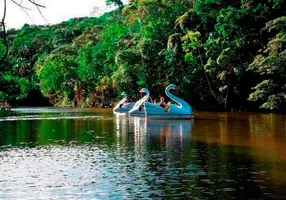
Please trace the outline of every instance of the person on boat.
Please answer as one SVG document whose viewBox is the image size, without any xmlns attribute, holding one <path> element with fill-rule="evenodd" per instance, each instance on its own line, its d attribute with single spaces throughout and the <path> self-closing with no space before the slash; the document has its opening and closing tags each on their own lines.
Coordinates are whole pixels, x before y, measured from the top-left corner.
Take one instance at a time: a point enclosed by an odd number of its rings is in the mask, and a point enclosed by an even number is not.
<svg viewBox="0 0 286 200">
<path fill-rule="evenodd" d="M 129 97 L 127 97 L 125 101 L 121 104 L 120 104 L 119 108 L 123 108 L 121 107 L 127 104 L 131 103 L 131 101 Z"/>
<path fill-rule="evenodd" d="M 165 100 L 163 96 L 161 97 L 160 98 L 160 102 L 159 103 L 161 107 L 165 108 L 167 105 L 165 102 Z"/>
<path fill-rule="evenodd" d="M 126 101 L 125 99 L 124 104 L 126 104 L 131 103 L 131 102 L 130 98 L 126 98 Z"/>
<path fill-rule="evenodd" d="M 155 98 L 153 102 L 154 104 L 160 106 L 160 102 L 158 98 Z"/>
<path fill-rule="evenodd" d="M 165 112 L 169 111 L 169 102 L 168 104 L 164 102 L 166 101 L 165 100 L 163 96 L 160 98 L 160 100 L 159 105 L 163 108 Z"/>
</svg>

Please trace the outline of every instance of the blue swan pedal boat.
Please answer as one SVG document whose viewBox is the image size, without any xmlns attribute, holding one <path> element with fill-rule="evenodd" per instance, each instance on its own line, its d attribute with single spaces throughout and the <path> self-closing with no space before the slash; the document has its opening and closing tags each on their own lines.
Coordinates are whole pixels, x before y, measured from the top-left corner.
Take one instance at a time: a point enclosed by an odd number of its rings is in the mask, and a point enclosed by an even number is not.
<svg viewBox="0 0 286 200">
<path fill-rule="evenodd" d="M 174 84 L 170 84 L 170 85 L 166 87 L 165 92 L 168 97 L 173 101 L 177 103 L 178 104 L 170 104 L 169 102 L 167 109 L 160 106 L 149 102 L 145 102 L 144 105 L 145 116 L 149 118 L 168 119 L 189 119 L 193 118 L 193 112 L 191 106 L 185 101 L 181 99 L 170 93 L 170 90 L 176 90 L 179 88 Z"/>
</svg>

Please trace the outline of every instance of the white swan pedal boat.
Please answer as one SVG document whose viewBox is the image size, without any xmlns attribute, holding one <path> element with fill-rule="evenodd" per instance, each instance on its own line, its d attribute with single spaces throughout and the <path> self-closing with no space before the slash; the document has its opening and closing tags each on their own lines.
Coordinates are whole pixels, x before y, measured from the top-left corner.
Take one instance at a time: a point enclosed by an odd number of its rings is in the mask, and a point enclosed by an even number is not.
<svg viewBox="0 0 286 200">
<path fill-rule="evenodd" d="M 113 112 L 116 114 L 120 114 L 118 115 L 124 114 L 122 115 L 127 114 L 128 114 L 128 112 L 132 109 L 135 104 L 134 102 L 129 102 L 127 103 L 126 101 L 128 96 L 127 96 L 126 92 L 122 92 L 123 99 L 119 101 L 119 103 L 114 107 Z"/>
<path fill-rule="evenodd" d="M 129 116 L 145 117 L 145 112 L 144 107 L 145 102 L 149 99 L 150 93 L 148 89 L 146 88 L 144 88 L 139 91 L 141 93 L 145 93 L 145 96 L 136 102 L 132 109 L 129 112 Z"/>
</svg>

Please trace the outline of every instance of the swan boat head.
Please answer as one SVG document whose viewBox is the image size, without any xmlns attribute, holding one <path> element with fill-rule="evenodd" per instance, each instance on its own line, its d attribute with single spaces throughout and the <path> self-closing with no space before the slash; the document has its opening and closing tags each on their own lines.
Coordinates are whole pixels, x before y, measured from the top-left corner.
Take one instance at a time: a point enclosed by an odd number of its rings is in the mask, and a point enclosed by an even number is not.
<svg viewBox="0 0 286 200">
<path fill-rule="evenodd" d="M 139 91 L 141 93 L 145 93 L 145 96 L 136 102 L 132 109 L 129 111 L 129 115 L 132 116 L 140 116 L 145 115 L 145 112 L 143 108 L 145 104 L 145 102 L 149 99 L 150 93 L 148 89 L 146 88 L 144 88 Z"/>
<path fill-rule="evenodd" d="M 122 92 L 121 94 L 123 97 L 123 99 L 119 101 L 119 103 L 114 107 L 113 112 L 116 114 L 125 114 L 129 112 L 127 111 L 130 111 L 135 104 L 134 102 L 132 103 L 128 102 L 128 103 L 124 101 L 126 101 L 128 96 L 127 96 L 126 92 Z"/>
<path fill-rule="evenodd" d="M 176 104 L 170 103 L 168 103 L 168 107 L 164 108 L 156 104 L 155 104 L 148 102 L 145 103 L 145 108 L 144 108 L 146 116 L 149 117 L 166 119 L 165 118 L 177 119 L 176 118 L 182 119 L 183 118 L 192 118 L 193 116 L 193 112 L 191 107 L 187 102 L 180 98 L 170 93 L 170 90 L 178 90 L 179 88 L 174 84 L 170 84 L 170 85 L 166 87 L 165 92 L 168 97 L 173 101 L 177 103 Z"/>
</svg>

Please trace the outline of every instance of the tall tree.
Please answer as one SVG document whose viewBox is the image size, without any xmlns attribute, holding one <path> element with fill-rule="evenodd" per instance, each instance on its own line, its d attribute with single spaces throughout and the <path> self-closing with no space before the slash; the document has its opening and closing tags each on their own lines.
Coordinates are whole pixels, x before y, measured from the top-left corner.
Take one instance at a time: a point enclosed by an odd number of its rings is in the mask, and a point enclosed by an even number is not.
<svg viewBox="0 0 286 200">
<path fill-rule="evenodd" d="M 249 69 L 261 75 L 263 78 L 260 83 L 258 83 L 253 89 L 255 90 L 249 95 L 249 100 L 254 101 L 258 101 L 261 108 L 272 109 L 286 109 L 285 105 L 286 101 L 286 80 L 285 76 L 286 72 L 286 65 L 285 67 L 286 59 L 286 16 L 283 16 L 271 21 L 266 24 L 265 31 L 267 31 L 273 35 L 270 39 L 265 49 L 259 54 L 255 57 L 254 61 L 250 64 Z"/>
</svg>

